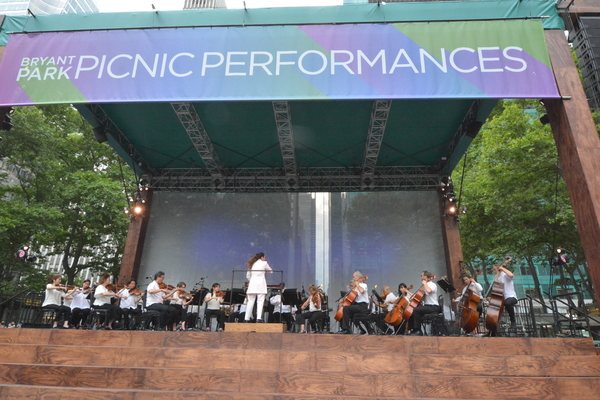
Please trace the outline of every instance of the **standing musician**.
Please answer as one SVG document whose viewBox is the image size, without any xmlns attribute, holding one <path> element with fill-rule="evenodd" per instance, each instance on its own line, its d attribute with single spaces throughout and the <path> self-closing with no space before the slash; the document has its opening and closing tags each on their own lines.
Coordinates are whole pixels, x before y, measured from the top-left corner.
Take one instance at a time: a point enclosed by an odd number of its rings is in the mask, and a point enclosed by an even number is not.
<svg viewBox="0 0 600 400">
<path fill-rule="evenodd" d="M 385 310 L 385 312 L 381 312 L 376 314 L 372 314 L 374 322 L 376 323 L 382 332 L 386 332 L 387 326 L 384 320 L 387 313 L 392 311 L 397 301 L 398 297 L 391 291 L 389 286 L 384 286 L 382 290 L 383 297 L 384 303 L 376 303 L 379 307 Z"/>
<path fill-rule="evenodd" d="M 357 295 L 352 305 L 344 306 L 340 334 L 350 334 L 350 322 L 355 315 L 364 315 L 365 319 L 368 318 L 369 298 L 367 284 L 363 282 L 363 276 L 359 271 L 353 272 L 353 279 L 350 284 L 351 291 L 355 291 Z M 342 303 L 344 299 L 339 302 Z"/>
<path fill-rule="evenodd" d="M 518 303 L 516 292 L 514 286 L 514 274 L 510 271 L 500 264 L 493 265 L 493 272 L 499 275 L 497 279 L 500 282 L 504 284 L 504 308 L 509 315 L 510 321 L 510 329 L 516 329 L 516 322 L 514 306 Z"/>
<path fill-rule="evenodd" d="M 305 330 L 305 326 L 307 326 L 307 321 L 309 321 L 313 334 L 315 331 L 317 326 L 317 322 L 322 319 L 323 314 L 321 310 L 321 297 L 319 293 L 319 289 L 314 285 L 309 286 L 309 292 L 310 294 L 308 298 L 301 307 L 301 310 L 305 310 L 308 305 L 310 311 L 301 314 L 302 322 L 300 329 L 300 333 L 308 333 L 308 329 Z"/>
<path fill-rule="evenodd" d="M 422 300 L 420 305 L 414 308 L 412 315 L 409 321 L 409 327 L 412 331 L 411 335 L 422 335 L 421 324 L 422 316 L 427 314 L 438 313 L 440 312 L 439 303 L 437 293 L 438 289 L 437 284 L 433 282 L 435 275 L 428 271 L 423 271 L 421 277 L 422 286 L 425 292 Z"/>
<path fill-rule="evenodd" d="M 60 286 L 62 276 L 57 274 L 50 277 L 47 282 L 44 301 L 42 305 L 42 309 L 50 309 L 54 310 L 56 316 L 53 324 L 53 328 L 57 328 L 57 323 L 64 315 L 64 322 L 63 327 L 68 329 L 71 310 L 69 307 L 62 305 L 62 298 L 67 294 L 61 294 L 60 291 L 64 291 L 66 293 L 68 287 Z"/>
<path fill-rule="evenodd" d="M 161 288 L 161 284 L 163 284 L 165 273 L 159 270 L 154 276 L 154 281 L 149 284 L 148 286 L 146 302 L 146 308 L 150 310 L 156 310 L 160 312 L 160 326 L 165 328 L 167 330 L 173 330 L 173 325 L 179 312 L 177 309 L 168 305 L 164 304 L 164 300 L 170 299 L 171 295 L 167 288 Z"/>
<path fill-rule="evenodd" d="M 131 329 L 134 330 L 139 326 L 142 310 L 137 307 L 137 303 L 142 299 L 142 294 L 136 287 L 137 282 L 132 279 L 126 285 L 121 294 L 120 308 L 123 315 L 124 327 L 127 330 Z M 134 325 L 132 328 L 130 316 L 133 316 Z"/>
<path fill-rule="evenodd" d="M 211 331 L 210 323 L 212 315 L 216 315 L 218 320 L 218 331 L 222 332 L 224 328 L 225 318 L 225 313 L 221 309 L 221 305 L 224 301 L 224 297 L 225 293 L 220 292 L 220 283 L 214 283 L 211 288 L 211 292 L 207 293 L 204 299 L 204 302 L 207 303 L 207 307 L 205 311 L 206 331 Z"/>
<path fill-rule="evenodd" d="M 81 327 L 80 324 L 84 323 L 87 319 L 91 311 L 89 302 L 88 297 L 91 291 L 90 285 L 91 281 L 88 279 L 83 282 L 82 288 L 75 288 L 69 293 L 73 298 L 71 305 L 71 315 L 70 326 L 78 329 Z"/>
<path fill-rule="evenodd" d="M 483 288 L 481 284 L 480 284 L 474 279 L 472 275 L 465 273 L 461 275 L 461 279 L 464 285 L 465 285 L 461 293 L 457 298 L 452 301 L 457 302 L 461 302 L 468 294 L 467 292 L 469 288 L 476 294 L 482 297 Z M 483 310 L 483 305 L 480 301 L 477 306 L 477 311 L 481 314 Z"/>
<path fill-rule="evenodd" d="M 119 295 L 107 289 L 106 286 L 110 284 L 111 278 L 110 273 L 105 272 L 100 275 L 99 283 L 94 293 L 94 308 L 99 309 L 107 309 L 105 325 L 105 329 L 112 330 L 114 321 L 120 317 L 121 312 L 119 306 L 110 303 L 112 298 L 120 299 Z"/>
</svg>

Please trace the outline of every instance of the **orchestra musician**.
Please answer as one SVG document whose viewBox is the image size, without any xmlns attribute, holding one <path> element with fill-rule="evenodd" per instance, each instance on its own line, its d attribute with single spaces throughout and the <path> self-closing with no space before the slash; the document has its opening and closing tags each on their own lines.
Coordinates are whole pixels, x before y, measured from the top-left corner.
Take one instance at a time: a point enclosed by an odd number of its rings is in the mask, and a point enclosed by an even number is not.
<svg viewBox="0 0 600 400">
<path fill-rule="evenodd" d="M 70 291 L 70 294 L 73 298 L 71 305 L 71 315 L 70 326 L 79 329 L 81 326 L 87 319 L 91 311 L 90 304 L 88 299 L 91 289 L 90 287 L 91 281 L 88 279 L 83 282 L 81 289 L 76 287 Z"/>
<path fill-rule="evenodd" d="M 256 322 L 261 323 L 263 322 L 263 311 L 264 303 L 267 292 L 267 285 L 265 275 L 266 272 L 272 273 L 272 269 L 267 262 L 265 254 L 261 252 L 259 252 L 252 257 L 247 263 L 248 267 L 247 278 L 249 282 L 247 290 L 247 307 L 244 322 L 250 322 L 253 316 L 253 310 L 255 302 L 257 303 L 257 311 Z"/>
<path fill-rule="evenodd" d="M 296 306 L 286 305 L 288 304 L 282 304 L 282 295 L 278 293 L 270 298 L 270 304 L 274 306 L 273 315 L 274 321 L 279 321 L 279 317 L 281 317 L 281 321 L 286 324 L 288 332 L 291 330 L 293 316 L 296 310 Z M 282 290 L 285 291 L 285 288 Z"/>
<path fill-rule="evenodd" d="M 57 274 L 50 277 L 47 282 L 44 301 L 42 305 L 42 309 L 50 309 L 55 311 L 55 319 L 53 324 L 53 328 L 57 328 L 58 320 L 59 322 L 63 316 L 64 320 L 63 328 L 69 328 L 69 321 L 71 314 L 71 310 L 69 307 L 62 305 L 62 298 L 66 295 L 59 292 L 63 290 L 66 294 L 67 288 L 64 286 L 60 286 L 62 276 Z"/>
<path fill-rule="evenodd" d="M 305 301 L 301 307 L 301 310 L 305 310 L 308 306 L 310 311 L 301 314 L 302 322 L 300 329 L 300 333 L 308 333 L 308 329 L 305 330 L 305 326 L 308 326 L 307 321 L 309 322 L 312 329 L 311 333 L 314 333 L 318 321 L 322 319 L 323 314 L 321 310 L 321 297 L 319 293 L 319 289 L 314 285 L 309 286 L 309 298 Z"/>
<path fill-rule="evenodd" d="M 383 297 L 384 303 L 376 303 L 378 307 L 382 308 L 386 312 L 380 312 L 372 315 L 373 319 L 373 323 L 374 321 L 383 333 L 387 330 L 387 326 L 384 320 L 388 312 L 392 311 L 397 301 L 398 297 L 391 291 L 389 286 L 384 286 L 382 290 Z"/>
<path fill-rule="evenodd" d="M 154 280 L 148 285 L 146 301 L 146 308 L 150 310 L 156 310 L 160 312 L 160 326 L 165 328 L 167 330 L 173 330 L 174 321 L 175 321 L 179 313 L 177 309 L 168 305 L 164 304 L 164 300 L 171 298 L 171 294 L 167 288 L 161 288 L 161 284 L 163 284 L 165 273 L 159 270 L 154 276 Z"/>
<path fill-rule="evenodd" d="M 350 285 L 350 290 L 356 292 L 356 297 L 352 305 L 344 306 L 340 334 L 350 334 L 350 322 L 355 315 L 362 316 L 366 319 L 368 319 L 369 305 L 369 297 L 367 284 L 363 282 L 363 276 L 359 271 L 353 272 L 353 279 Z M 360 330 L 364 332 L 362 326 Z M 343 298 L 341 302 L 343 302 Z"/>
<path fill-rule="evenodd" d="M 229 318 L 229 322 L 237 322 L 244 321 L 246 310 L 247 302 L 247 298 L 244 298 L 243 304 L 238 304 L 234 305 L 234 307 L 233 311 L 230 315 Z"/>
<path fill-rule="evenodd" d="M 187 307 L 193 300 L 193 296 L 190 295 L 185 292 L 186 286 L 185 282 L 179 282 L 177 285 L 175 290 L 172 295 L 172 300 L 170 305 L 175 308 L 179 310 L 180 314 L 179 318 L 175 322 L 181 321 L 181 330 L 184 331 L 188 328 L 186 328 L 188 318 Z"/>
<path fill-rule="evenodd" d="M 131 279 L 126 285 L 120 294 L 121 297 L 120 306 L 123 317 L 124 327 L 127 330 L 131 329 L 134 330 L 139 326 L 142 310 L 137 307 L 137 303 L 142 299 L 142 294 L 136 288 L 137 283 L 135 280 Z M 134 324 L 132 328 L 131 324 L 131 317 L 132 315 Z"/>
<path fill-rule="evenodd" d="M 204 302 L 207 303 L 207 307 L 205 311 L 206 331 L 211 331 L 210 323 L 212 315 L 216 315 L 218 320 L 218 326 L 217 331 L 222 332 L 224 328 L 225 318 L 225 313 L 221 309 L 221 305 L 224 301 L 224 293 L 220 291 L 220 284 L 214 282 L 211 288 L 211 292 L 207 293 L 204 299 Z"/>
<path fill-rule="evenodd" d="M 414 308 L 412 315 L 409 321 L 409 328 L 412 330 L 411 335 L 422 335 L 421 324 L 422 316 L 428 314 L 440 312 L 438 297 L 437 293 L 438 289 L 437 284 L 432 280 L 436 277 L 430 271 L 424 271 L 421 275 L 421 280 L 423 289 L 425 292 L 420 305 Z"/>
<path fill-rule="evenodd" d="M 111 278 L 110 274 L 104 271 L 99 278 L 99 283 L 94 293 L 94 308 L 107 310 L 105 325 L 105 329 L 112 330 L 114 321 L 120 317 L 121 312 L 119 307 L 115 304 L 111 304 L 111 299 L 114 298 L 118 299 L 119 295 L 107 289 L 106 286 L 110 284 Z"/>
<path fill-rule="evenodd" d="M 515 312 L 514 306 L 518 303 L 516 292 L 514 286 L 514 274 L 509 270 L 500 264 L 493 265 L 493 270 L 494 274 L 499 274 L 497 280 L 504 284 L 504 308 L 509 315 L 510 321 L 510 329 L 515 331 L 516 327 L 516 323 Z"/>
<path fill-rule="evenodd" d="M 467 292 L 468 289 L 472 290 L 473 292 L 481 297 L 483 297 L 482 295 L 483 289 L 482 285 L 477 282 L 473 277 L 473 276 L 467 273 L 461 274 L 461 279 L 464 285 L 465 285 L 461 293 L 457 298 L 452 301 L 456 302 L 460 302 L 468 295 Z M 483 305 L 480 301 L 477 306 L 477 310 L 479 313 L 483 313 Z"/>
</svg>

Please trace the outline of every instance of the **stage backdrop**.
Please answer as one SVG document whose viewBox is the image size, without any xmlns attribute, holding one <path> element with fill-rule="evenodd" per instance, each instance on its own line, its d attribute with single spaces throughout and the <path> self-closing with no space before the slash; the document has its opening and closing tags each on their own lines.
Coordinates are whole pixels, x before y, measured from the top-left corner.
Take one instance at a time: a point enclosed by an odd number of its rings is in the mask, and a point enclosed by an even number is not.
<svg viewBox="0 0 600 400">
<path fill-rule="evenodd" d="M 384 285 L 390 285 L 395 292 L 400 281 L 419 287 L 421 270 L 429 270 L 442 277 L 446 271 L 437 192 L 334 193 L 213 194 L 158 192 L 154 194 L 152 211 L 143 254 L 139 281 L 142 285 L 150 282 L 149 277 L 158 270 L 166 272 L 166 283 L 174 285 L 180 281 L 186 282 L 188 289 L 192 289 L 204 276 L 206 287 L 218 281 L 224 289 L 232 286 L 232 270 L 245 270 L 247 260 L 257 252 L 265 252 L 272 269 L 284 271 L 283 278 L 288 288 L 307 289 L 310 284 L 323 284 L 323 288 L 332 300 L 336 300 L 349 282 L 354 271 L 359 270 L 368 276 L 369 293 L 375 284 L 379 293 Z M 245 272 L 237 274 L 233 287 L 242 287 L 245 281 Z M 278 284 L 280 274 L 274 274 L 267 279 L 269 284 Z"/>
<path fill-rule="evenodd" d="M 329 99 L 496 98 L 548 98 L 559 97 L 547 50 L 541 20 L 507 20 L 413 23 L 226 27 L 11 34 L 0 68 L 0 105 L 25 105 L 55 103 L 153 102 L 190 101 Z"/>
</svg>

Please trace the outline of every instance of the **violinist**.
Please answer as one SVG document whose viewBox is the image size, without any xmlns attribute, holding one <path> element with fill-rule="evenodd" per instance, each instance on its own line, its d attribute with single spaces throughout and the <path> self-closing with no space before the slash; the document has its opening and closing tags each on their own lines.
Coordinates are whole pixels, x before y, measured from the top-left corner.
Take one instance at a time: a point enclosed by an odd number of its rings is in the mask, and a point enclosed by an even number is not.
<svg viewBox="0 0 600 400">
<path fill-rule="evenodd" d="M 504 266 L 500 264 L 493 265 L 493 270 L 494 274 L 499 274 L 497 280 L 504 284 L 504 308 L 509 315 L 510 321 L 510 329 L 515 331 L 516 327 L 515 309 L 514 308 L 518 301 L 516 292 L 514 286 L 514 274 Z"/>
<path fill-rule="evenodd" d="M 159 271 L 153 276 L 154 280 L 148 286 L 146 301 L 146 308 L 150 310 L 155 310 L 160 312 L 160 326 L 167 330 L 173 330 L 173 325 L 179 313 L 177 309 L 168 305 L 164 304 L 164 300 L 169 299 L 172 295 L 164 284 L 161 288 L 165 277 L 165 272 Z"/>
<path fill-rule="evenodd" d="M 301 314 L 302 322 L 300 329 L 300 333 L 308 333 L 308 327 L 305 331 L 305 326 L 308 326 L 306 321 L 309 321 L 312 328 L 312 334 L 315 330 L 317 325 L 317 321 L 321 321 L 323 314 L 321 310 L 321 297 L 319 293 L 319 289 L 314 285 L 309 286 L 309 292 L 310 294 L 308 298 L 301 307 L 301 310 L 305 310 L 309 306 L 309 311 Z"/>
<path fill-rule="evenodd" d="M 89 315 L 91 310 L 90 305 L 88 298 L 91 291 L 90 285 L 91 281 L 88 279 L 83 282 L 82 288 L 75 287 L 70 293 L 73 298 L 71 305 L 71 315 L 70 326 L 78 329 L 82 327 L 79 325 L 86 321 Z"/>
<path fill-rule="evenodd" d="M 345 334 L 350 334 L 350 323 L 355 315 L 363 317 L 364 319 L 368 319 L 369 307 L 369 298 L 367 285 L 364 281 L 363 275 L 359 271 L 353 272 L 353 279 L 350 284 L 350 291 L 356 292 L 356 297 L 353 304 L 344 306 L 343 311 L 343 315 L 341 323 L 341 331 L 338 333 Z"/>
<path fill-rule="evenodd" d="M 121 310 L 116 304 L 111 304 L 111 299 L 113 298 L 120 299 L 119 295 L 107 289 L 107 287 L 110 283 L 111 277 L 109 273 L 103 272 L 99 279 L 99 283 L 94 293 L 94 301 L 93 305 L 95 309 L 107 309 L 105 325 L 105 329 L 109 330 L 113 330 L 113 324 L 116 319 L 120 318 Z"/>
<path fill-rule="evenodd" d="M 66 294 L 67 288 L 64 286 L 60 286 L 62 276 L 57 274 L 50 277 L 47 282 L 44 301 L 42 305 L 42 309 L 50 309 L 55 311 L 55 319 L 53 324 L 53 328 L 57 328 L 57 324 L 61 317 L 64 317 L 64 321 L 63 328 L 67 329 L 69 326 L 69 321 L 71 314 L 71 310 L 69 307 L 62 305 L 62 298 L 66 295 L 59 292 L 63 290 Z"/>
<path fill-rule="evenodd" d="M 177 285 L 175 290 L 172 294 L 172 300 L 170 305 L 178 310 L 180 314 L 175 323 L 181 321 L 181 330 L 186 331 L 186 324 L 188 317 L 187 310 L 187 306 L 193 301 L 193 297 L 185 292 L 186 284 L 183 282 L 179 282 Z"/>
<path fill-rule="evenodd" d="M 142 292 L 136 289 L 137 282 L 132 279 L 126 285 L 120 294 L 121 298 L 120 305 L 121 311 L 123 315 L 124 328 L 127 330 L 135 330 L 139 325 L 142 312 L 137 306 L 137 304 L 142 298 Z M 131 325 L 131 316 L 133 316 L 133 328 Z"/>
<path fill-rule="evenodd" d="M 204 298 L 204 302 L 207 303 L 207 307 L 205 311 L 206 331 L 211 331 L 210 323 L 212 315 L 216 315 L 218 320 L 218 331 L 222 332 L 224 328 L 225 318 L 225 314 L 221 309 L 221 305 L 224 301 L 224 297 L 225 293 L 220 292 L 220 283 L 213 283 L 211 290 Z"/>
<path fill-rule="evenodd" d="M 421 280 L 423 289 L 425 292 L 420 305 L 414 308 L 411 319 L 409 321 L 409 327 L 412 331 L 411 335 L 422 335 L 421 324 L 422 316 L 427 314 L 438 313 L 440 312 L 438 297 L 438 289 L 437 284 L 433 282 L 435 275 L 428 271 L 424 271 L 421 275 Z"/>
<path fill-rule="evenodd" d="M 474 279 L 472 275 L 465 273 L 461 275 L 461 280 L 465 286 L 464 287 L 460 296 L 453 300 L 455 302 L 461 302 L 468 294 L 467 292 L 469 289 L 479 296 L 482 297 L 483 288 L 481 284 L 480 284 Z M 480 314 L 483 310 L 482 302 L 479 302 L 477 306 L 477 310 Z"/>
</svg>

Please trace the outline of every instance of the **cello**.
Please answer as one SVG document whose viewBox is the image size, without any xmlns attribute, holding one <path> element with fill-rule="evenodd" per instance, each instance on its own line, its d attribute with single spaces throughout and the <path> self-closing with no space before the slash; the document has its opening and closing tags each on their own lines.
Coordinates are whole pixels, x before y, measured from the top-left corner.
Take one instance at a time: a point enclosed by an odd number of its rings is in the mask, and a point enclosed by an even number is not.
<svg viewBox="0 0 600 400">
<path fill-rule="evenodd" d="M 358 294 L 358 292 L 354 290 L 357 285 L 364 282 L 368 280 L 368 276 L 365 276 L 354 283 L 354 281 L 350 283 L 355 285 L 350 291 L 340 302 L 340 304 L 334 318 L 338 322 L 342 320 L 343 316 L 343 308 L 352 304 L 356 298 Z"/>
<path fill-rule="evenodd" d="M 418 290 L 410 299 L 409 304 L 403 314 L 404 319 L 408 320 L 411 318 L 414 308 L 416 308 L 422 300 L 426 293 L 424 289 L 423 290 L 424 283 L 422 283 Z M 436 275 L 432 274 L 430 278 L 424 278 L 429 282 L 436 279 Z"/>
<path fill-rule="evenodd" d="M 501 272 L 498 268 L 498 271 L 491 286 L 485 298 L 489 298 L 489 302 L 486 313 L 486 327 L 492 336 L 495 336 L 498 328 L 500 319 L 504 309 L 504 283 L 498 281 Z M 506 256 L 504 261 L 500 267 L 506 267 L 512 260 L 510 256 Z"/>
<path fill-rule="evenodd" d="M 395 327 L 400 325 L 404 319 L 404 313 L 409 304 L 409 300 L 405 296 L 401 296 L 396 300 L 396 304 L 392 310 L 388 312 L 384 319 L 385 322 Z M 410 291 L 414 286 L 412 285 L 405 290 Z M 400 296 L 403 293 L 399 293 Z"/>
</svg>

